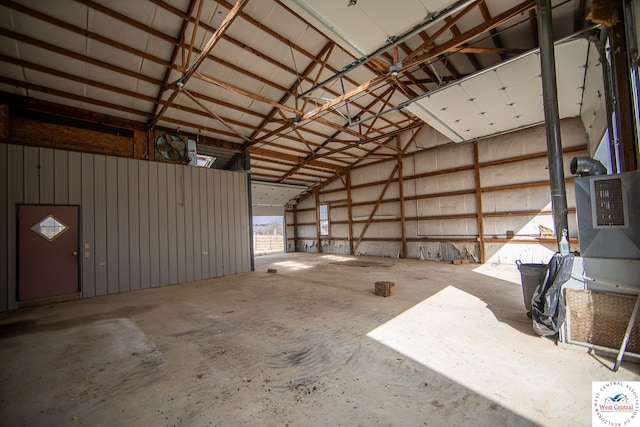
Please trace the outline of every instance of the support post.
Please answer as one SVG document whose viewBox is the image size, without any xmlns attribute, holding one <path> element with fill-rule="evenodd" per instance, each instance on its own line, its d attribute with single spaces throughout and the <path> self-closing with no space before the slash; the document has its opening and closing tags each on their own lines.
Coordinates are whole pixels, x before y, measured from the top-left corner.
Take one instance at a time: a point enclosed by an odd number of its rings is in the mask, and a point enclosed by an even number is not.
<svg viewBox="0 0 640 427">
<path fill-rule="evenodd" d="M 352 196 L 351 185 L 351 170 L 349 167 L 346 171 L 346 182 L 347 196 L 348 222 L 349 250 L 350 250 L 349 254 L 354 255 L 353 230 Z"/>
<path fill-rule="evenodd" d="M 253 227 L 252 204 L 252 183 L 250 171 L 251 164 L 250 159 L 250 154 L 249 150 L 245 148 L 242 152 L 242 168 L 244 171 L 248 171 L 247 176 L 247 188 L 249 225 L 250 235 L 251 235 L 250 242 L 250 265 L 251 271 L 255 271 L 255 253 Z"/>
<path fill-rule="evenodd" d="M 619 167 L 621 172 L 638 170 L 638 142 L 636 136 L 637 135 L 635 127 L 636 120 L 633 110 L 632 88 L 629 73 L 629 65 L 627 59 L 627 35 L 625 27 L 624 19 L 620 19 L 618 23 L 614 24 L 611 28 L 609 34 L 611 45 L 611 50 L 614 86 L 616 94 L 616 105 L 617 109 L 616 114 L 620 140 L 620 163 Z M 618 16 L 623 17 L 623 8 L 621 0 L 616 0 L 618 11 Z"/>
<path fill-rule="evenodd" d="M 403 153 L 398 147 L 398 152 L 397 156 L 398 166 L 398 178 L 400 211 L 401 219 L 401 235 L 402 241 L 401 258 L 407 258 L 407 253 L 408 249 L 407 247 L 406 224 L 405 212 L 404 193 L 403 164 Z M 399 140 L 398 143 L 399 146 Z"/>
<path fill-rule="evenodd" d="M 319 203 L 320 205 L 319 191 L 315 188 L 314 193 L 315 197 L 316 223 L 317 245 L 318 243 L 317 253 L 322 253 L 321 244 L 322 240 L 321 239 L 321 231 L 320 220 Z"/>
<path fill-rule="evenodd" d="M 486 261 L 485 238 L 483 214 L 482 196 L 481 187 L 480 175 L 478 142 L 477 141 L 473 143 L 474 155 L 474 165 L 475 187 L 476 202 L 477 216 L 478 236 L 480 248 L 480 261 L 483 265 Z"/>
<path fill-rule="evenodd" d="M 551 7 L 551 0 L 537 0 L 537 18 L 540 53 L 544 111 L 546 126 L 547 150 L 548 154 L 552 207 L 553 206 L 555 230 L 558 248 L 563 229 L 568 230 L 568 212 L 561 141 L 561 135 L 557 93 L 557 87 L 555 67 L 555 56 L 553 38 Z"/>
<path fill-rule="evenodd" d="M 298 232 L 297 221 L 297 204 L 293 205 L 293 234 L 294 248 L 293 252 L 297 252 L 297 247 L 298 235 L 297 230 Z"/>
<path fill-rule="evenodd" d="M 602 67 L 605 104 L 607 118 L 608 140 L 610 155 L 609 159 L 610 163 L 610 168 L 609 173 L 618 173 L 619 169 L 618 152 L 619 142 L 617 130 L 613 123 L 613 116 L 615 100 L 612 83 L 611 70 L 608 59 L 605 46 L 606 39 L 608 32 L 605 27 L 602 31 L 599 42 L 595 44 L 599 54 L 601 69 Z"/>
</svg>

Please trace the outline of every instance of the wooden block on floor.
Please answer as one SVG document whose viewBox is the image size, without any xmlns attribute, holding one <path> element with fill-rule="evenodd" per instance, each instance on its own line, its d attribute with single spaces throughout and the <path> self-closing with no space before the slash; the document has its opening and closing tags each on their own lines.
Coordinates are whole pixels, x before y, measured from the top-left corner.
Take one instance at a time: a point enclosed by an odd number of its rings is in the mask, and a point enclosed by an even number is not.
<svg viewBox="0 0 640 427">
<path fill-rule="evenodd" d="M 451 263 L 456 265 L 460 265 L 462 264 L 462 260 L 452 260 Z"/>
<path fill-rule="evenodd" d="M 268 273 L 277 273 L 277 269 L 268 269 Z"/>
<path fill-rule="evenodd" d="M 394 282 L 384 281 L 375 282 L 375 287 L 374 292 L 376 295 L 386 297 L 395 295 L 395 286 Z"/>
</svg>

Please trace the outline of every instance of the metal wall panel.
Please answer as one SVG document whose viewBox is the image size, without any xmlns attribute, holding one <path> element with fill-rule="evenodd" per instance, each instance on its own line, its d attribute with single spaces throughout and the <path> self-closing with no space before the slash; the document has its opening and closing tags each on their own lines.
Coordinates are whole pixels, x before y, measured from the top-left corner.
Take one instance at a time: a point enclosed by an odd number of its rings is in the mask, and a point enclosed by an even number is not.
<svg viewBox="0 0 640 427">
<path fill-rule="evenodd" d="M 118 288 L 119 292 L 126 292 L 130 290 L 130 245 L 129 222 L 129 192 L 128 159 L 122 158 L 117 158 L 117 209 L 118 231 L 118 262 L 117 266 L 118 272 Z"/>
<path fill-rule="evenodd" d="M 50 149 L 39 149 L 39 161 L 38 165 L 39 187 L 39 199 L 38 203 L 43 204 L 54 204 L 54 190 L 55 192 L 54 183 L 55 170 L 54 161 L 54 151 Z"/>
<path fill-rule="evenodd" d="M 170 261 L 169 266 L 169 283 L 172 284 L 178 283 L 178 270 L 179 266 L 177 261 L 178 255 L 177 238 L 176 197 L 176 174 L 177 170 L 174 166 L 167 169 L 165 191 L 168 206 L 167 211 L 167 227 L 166 231 L 167 235 L 169 252 L 168 256 Z"/>
<path fill-rule="evenodd" d="M 229 225 L 227 229 L 229 233 L 229 241 L 227 246 L 230 257 L 229 260 L 229 274 L 234 274 L 238 271 L 237 264 L 238 255 L 236 246 L 231 243 L 237 241 L 237 231 L 238 224 L 237 219 L 236 191 L 227 192 L 228 199 L 227 204 L 229 216 Z M 228 188 L 237 188 L 235 184 L 236 175 L 228 176 Z"/>
<path fill-rule="evenodd" d="M 147 215 L 149 223 L 149 254 L 150 276 L 150 287 L 156 287 L 160 285 L 160 268 L 159 238 L 158 193 L 158 163 L 153 162 L 149 164 L 148 185 L 147 189 L 149 197 L 149 207 Z"/>
<path fill-rule="evenodd" d="M 106 156 L 102 155 L 95 155 L 93 165 L 93 194 L 91 194 L 92 189 L 88 188 L 89 196 L 87 203 L 91 203 L 91 196 L 93 196 L 94 210 L 94 252 L 95 274 L 95 295 L 98 296 L 107 294 L 107 220 L 106 173 Z M 83 203 L 85 201 L 83 196 Z"/>
<path fill-rule="evenodd" d="M 206 278 L 210 277 L 209 252 L 209 229 L 208 200 L 210 192 L 208 191 L 207 170 L 199 168 L 195 169 L 197 170 L 200 186 L 200 205 L 199 209 L 200 217 L 200 235 L 202 236 L 201 243 L 201 260 L 202 278 Z"/>
<path fill-rule="evenodd" d="M 251 224 L 252 218 L 250 215 L 250 195 L 249 176 L 245 174 L 246 175 L 240 175 L 240 183 L 239 194 L 241 194 L 241 202 L 239 214 L 241 218 L 241 233 L 242 251 L 242 262 L 243 264 L 241 272 L 246 272 L 251 270 L 251 254 L 252 232 L 252 228 Z"/>
<path fill-rule="evenodd" d="M 81 251 L 82 261 L 82 270 L 81 293 L 83 297 L 92 297 L 96 295 L 96 273 L 97 255 L 95 245 L 94 233 L 95 227 L 95 203 L 96 197 L 94 185 L 94 156 L 89 154 L 81 154 L 80 160 L 81 188 L 81 197 L 80 201 L 81 207 L 81 237 L 82 247 Z"/>
<path fill-rule="evenodd" d="M 185 221 L 185 207 L 184 182 L 185 168 L 175 168 L 175 174 L 176 178 L 173 187 L 176 199 L 176 220 L 177 242 L 178 284 L 187 281 L 187 267 L 186 244 L 186 239 L 185 232 L 186 228 Z"/>
<path fill-rule="evenodd" d="M 0 311 L 18 308 L 16 297 L 16 203 L 31 203 L 76 204 L 81 206 L 81 294 L 83 298 L 250 271 L 250 226 L 247 175 L 227 171 L 199 169 L 183 166 L 40 148 L 0 144 L 0 234 L 6 237 L 0 247 Z"/>
<path fill-rule="evenodd" d="M 140 241 L 140 288 L 145 289 L 150 287 L 151 280 L 150 273 L 150 244 L 149 221 L 149 165 L 152 163 L 146 162 L 138 162 L 138 194 L 140 225 L 139 235 Z"/>
<path fill-rule="evenodd" d="M 128 231 L 129 251 L 129 278 L 130 290 L 136 290 L 140 289 L 140 229 L 139 225 L 140 221 L 139 205 L 138 176 L 138 167 L 140 162 L 128 158 L 127 162 L 128 176 L 128 208 L 129 227 Z"/>
<path fill-rule="evenodd" d="M 215 221 L 216 217 L 215 212 L 215 198 L 216 194 L 215 187 L 216 182 L 215 177 L 215 171 L 206 173 L 207 181 L 207 195 L 206 199 L 208 216 L 206 221 L 208 224 L 208 249 L 209 277 L 217 277 L 216 262 L 216 236 Z"/>
<path fill-rule="evenodd" d="M 9 299 L 8 290 L 9 286 L 8 273 L 9 241 L 5 238 L 0 241 L 0 311 L 4 311 L 8 310 L 8 303 Z M 8 208 L 8 191 L 0 191 L 0 236 L 8 236 L 8 217 L 10 214 Z M 0 189 L 4 189 L 8 188 L 8 168 L 4 166 L 8 164 L 8 146 L 4 144 L 0 144 Z"/>
<path fill-rule="evenodd" d="M 214 169 L 215 183 L 214 201 L 215 205 L 214 207 L 215 219 L 215 238 L 216 236 L 215 245 L 216 267 L 216 277 L 223 276 L 224 272 L 223 266 L 224 266 L 223 248 L 224 240 L 222 224 L 223 219 L 222 212 L 222 200 L 221 196 L 222 186 L 222 172 Z"/>
<path fill-rule="evenodd" d="M 23 203 L 30 204 L 39 204 L 39 155 L 37 147 L 24 146 L 23 164 L 24 184 Z"/>
<path fill-rule="evenodd" d="M 221 179 L 221 190 L 220 195 L 222 210 L 221 223 L 222 221 L 222 239 L 221 243 L 222 263 L 222 275 L 230 274 L 229 264 L 230 264 L 229 229 L 232 223 L 230 220 L 229 209 L 229 192 L 223 192 L 222 189 L 228 189 L 229 185 L 228 180 L 229 176 L 225 174 L 222 174 Z M 231 218 L 233 217 L 233 213 L 231 213 Z"/>
<path fill-rule="evenodd" d="M 69 152 L 57 150 L 52 150 L 54 155 L 54 168 L 53 191 L 53 204 L 57 204 L 64 205 L 69 204 L 69 176 L 70 168 L 68 162 L 69 156 L 68 158 Z"/>
<path fill-rule="evenodd" d="M 168 208 L 168 204 L 166 192 L 167 171 L 170 166 L 163 164 L 158 164 L 158 185 L 157 189 L 158 193 L 158 235 L 160 256 L 159 260 L 160 264 L 160 286 L 165 286 L 169 284 L 169 253 L 168 230 L 168 216 L 167 212 Z"/>
<path fill-rule="evenodd" d="M 109 294 L 119 293 L 118 256 L 119 245 L 118 224 L 118 181 L 117 158 L 108 156 L 106 159 L 106 174 L 104 175 L 106 191 L 106 232 L 107 254 L 106 258 L 107 282 L 107 290 Z"/>
<path fill-rule="evenodd" d="M 68 198 L 67 203 L 71 205 L 82 205 L 82 157 L 80 152 L 68 152 L 67 161 L 67 167 L 68 173 L 67 178 Z M 60 168 L 57 165 L 56 168 Z M 81 211 L 81 216 L 82 215 L 82 208 Z"/>
<path fill-rule="evenodd" d="M 7 233 L 9 245 L 8 262 L 8 303 L 9 309 L 13 309 L 17 308 L 16 296 L 17 284 L 17 273 L 16 269 L 17 263 L 17 235 L 16 231 L 17 229 L 16 204 L 24 202 L 24 147 L 16 146 L 9 146 L 7 170 L 8 170 L 8 189 L 7 193 L 8 233 Z"/>
<path fill-rule="evenodd" d="M 200 183 L 197 168 L 189 168 L 188 170 L 191 175 L 191 184 L 192 202 L 193 210 L 192 208 L 193 222 L 193 242 L 194 280 L 202 280 L 202 259 L 201 238 L 202 230 L 200 230 L 200 216 Z"/>
<path fill-rule="evenodd" d="M 187 169 L 183 169 L 184 184 L 181 190 L 184 198 L 184 213 L 185 227 L 184 231 L 185 235 L 185 249 L 186 261 L 185 265 L 187 266 L 186 275 L 186 281 L 193 281 L 195 276 L 194 273 L 194 240 L 193 235 L 194 231 L 193 222 L 193 211 L 191 186 L 192 186 L 191 172 Z"/>
</svg>

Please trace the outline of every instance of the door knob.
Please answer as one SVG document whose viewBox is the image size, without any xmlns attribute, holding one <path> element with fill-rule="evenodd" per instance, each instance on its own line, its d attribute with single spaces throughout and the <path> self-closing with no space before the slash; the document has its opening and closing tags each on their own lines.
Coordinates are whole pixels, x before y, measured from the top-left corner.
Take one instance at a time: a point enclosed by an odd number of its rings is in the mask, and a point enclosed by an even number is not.
<svg viewBox="0 0 640 427">
<path fill-rule="evenodd" d="M 77 256 L 78 254 L 78 252 L 77 251 L 73 251 L 72 254 L 73 256 Z"/>
</svg>

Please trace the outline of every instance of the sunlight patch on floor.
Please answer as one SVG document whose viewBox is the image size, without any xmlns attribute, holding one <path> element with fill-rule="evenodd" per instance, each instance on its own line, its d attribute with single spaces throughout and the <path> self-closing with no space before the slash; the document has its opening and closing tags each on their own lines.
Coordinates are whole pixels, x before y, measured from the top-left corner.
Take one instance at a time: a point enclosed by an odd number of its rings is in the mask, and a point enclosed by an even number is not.
<svg viewBox="0 0 640 427">
<path fill-rule="evenodd" d="M 335 255 L 322 255 L 321 258 L 334 262 L 342 262 L 351 261 L 355 258 L 351 257 L 350 257 Z"/>
<path fill-rule="evenodd" d="M 312 268 L 312 265 L 306 264 L 301 262 L 291 261 L 281 261 L 279 262 L 275 262 L 274 265 L 279 266 L 293 270 L 300 270 Z"/>
<path fill-rule="evenodd" d="M 506 281 L 520 285 L 521 281 L 520 273 L 516 265 L 510 264 L 483 264 L 473 270 L 474 272 L 498 279 Z"/>
<path fill-rule="evenodd" d="M 534 420 L 537 414 L 521 413 L 512 399 L 531 387 L 537 379 L 535 366 L 531 366 L 531 350 L 529 344 L 540 339 L 523 334 L 497 319 L 485 302 L 474 296 L 449 285 L 441 291 L 419 303 L 393 319 L 368 333 L 367 336 L 392 349 L 521 415 Z M 526 408 L 544 407 L 546 397 L 543 392 L 540 396 L 542 406 L 526 404 Z"/>
</svg>

